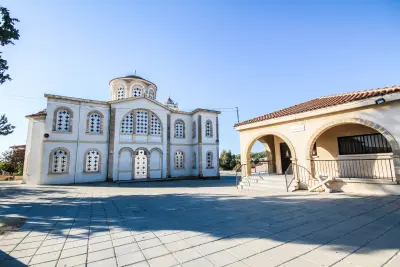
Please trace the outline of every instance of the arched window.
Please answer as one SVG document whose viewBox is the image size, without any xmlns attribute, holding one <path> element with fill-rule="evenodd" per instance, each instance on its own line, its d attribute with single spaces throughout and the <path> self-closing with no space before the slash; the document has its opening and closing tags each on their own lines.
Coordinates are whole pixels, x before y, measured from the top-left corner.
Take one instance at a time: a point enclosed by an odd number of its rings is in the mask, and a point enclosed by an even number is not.
<svg viewBox="0 0 400 267">
<path fill-rule="evenodd" d="M 53 131 L 58 132 L 72 132 L 72 124 L 71 126 L 72 115 L 73 115 L 71 110 L 66 108 L 60 108 L 56 109 L 55 114 L 53 120 Z"/>
<path fill-rule="evenodd" d="M 212 122 L 211 120 L 207 120 L 205 126 L 205 136 L 208 137 L 212 137 L 213 135 Z"/>
<path fill-rule="evenodd" d="M 196 123 L 194 120 L 192 123 L 192 139 L 195 139 L 196 137 Z"/>
<path fill-rule="evenodd" d="M 175 154 L 175 158 L 174 156 L 175 162 L 175 169 L 183 169 L 184 167 L 184 153 L 181 151 L 176 151 Z"/>
<path fill-rule="evenodd" d="M 133 125 L 134 119 L 134 112 L 130 112 L 124 116 L 121 122 L 120 133 L 123 134 L 133 134 L 133 130 L 134 124 Z"/>
<path fill-rule="evenodd" d="M 142 94 L 142 89 L 140 88 L 134 88 L 132 92 L 132 96 L 135 97 L 141 96 Z"/>
<path fill-rule="evenodd" d="M 88 114 L 87 123 L 87 132 L 90 133 L 97 134 L 101 134 L 103 133 L 102 124 L 103 115 L 99 112 L 95 111 L 96 112 L 91 112 Z"/>
<path fill-rule="evenodd" d="M 123 86 L 119 86 L 117 90 L 117 100 L 124 99 L 125 97 L 125 88 Z"/>
<path fill-rule="evenodd" d="M 211 151 L 208 151 L 206 154 L 206 168 L 213 168 L 213 155 Z"/>
<path fill-rule="evenodd" d="M 53 150 L 50 155 L 50 173 L 68 173 L 69 163 L 69 153 L 67 149 L 63 148 L 58 148 L 54 150 Z"/>
<path fill-rule="evenodd" d="M 100 153 L 98 150 L 94 149 L 91 149 L 87 151 L 85 157 L 85 172 L 99 172 L 100 170 Z"/>
<path fill-rule="evenodd" d="M 148 93 L 148 97 L 151 99 L 154 99 L 154 93 L 153 89 L 150 89 Z"/>
<path fill-rule="evenodd" d="M 180 138 L 184 138 L 185 136 L 185 125 L 183 121 L 181 120 L 176 120 L 175 123 L 175 137 Z"/>
<path fill-rule="evenodd" d="M 151 117 L 150 134 L 153 135 L 161 135 L 161 122 L 156 115 L 152 114 L 151 113 Z"/>
<path fill-rule="evenodd" d="M 197 153 L 193 152 L 192 164 L 192 168 L 195 169 L 196 169 L 196 164 L 197 166 L 196 161 L 196 154 Z"/>
<path fill-rule="evenodd" d="M 136 134 L 147 134 L 148 132 L 148 113 L 147 111 L 139 110 L 137 111 L 136 112 Z"/>
</svg>

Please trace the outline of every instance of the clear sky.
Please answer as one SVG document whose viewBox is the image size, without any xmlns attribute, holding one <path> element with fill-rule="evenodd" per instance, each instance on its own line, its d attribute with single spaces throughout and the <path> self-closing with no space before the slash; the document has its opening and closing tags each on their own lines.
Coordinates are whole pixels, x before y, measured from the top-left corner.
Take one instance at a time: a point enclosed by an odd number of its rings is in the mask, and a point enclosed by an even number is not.
<svg viewBox="0 0 400 267">
<path fill-rule="evenodd" d="M 20 39 L 15 46 L 3 48 L 3 56 L 9 63 L 9 72 L 13 80 L 0 86 L 0 114 L 5 113 L 16 128 L 14 134 L 0 138 L 0 152 L 14 144 L 24 144 L 26 140 L 27 120 L 24 116 L 45 108 L 44 93 L 103 100 L 110 100 L 109 82 L 112 78 L 130 74 L 137 70 L 137 74 L 154 82 L 158 87 L 158 100 L 163 101 L 169 96 L 179 103 L 182 111 L 197 108 L 227 108 L 239 106 L 241 121 L 324 95 L 400 84 L 400 0 L 327 1 L 278 0 L 274 1 L 143 1 L 56 0 L 42 1 L 3 0 L 1 5 L 9 9 L 12 16 L 19 19 Z M 220 115 L 220 148 L 239 153 L 239 138 L 232 125 L 236 122 L 236 113 L 228 109 Z"/>
</svg>

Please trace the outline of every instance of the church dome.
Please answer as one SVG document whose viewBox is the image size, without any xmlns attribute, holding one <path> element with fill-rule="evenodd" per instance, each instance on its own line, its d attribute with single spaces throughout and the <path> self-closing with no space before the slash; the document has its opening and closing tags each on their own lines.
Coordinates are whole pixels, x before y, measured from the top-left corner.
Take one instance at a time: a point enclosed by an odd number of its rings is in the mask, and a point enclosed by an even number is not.
<svg viewBox="0 0 400 267">
<path fill-rule="evenodd" d="M 140 97 L 145 96 L 151 99 L 156 99 L 157 91 L 157 86 L 153 83 L 135 74 L 136 75 L 129 75 L 112 79 L 110 82 L 111 96 L 112 100 L 119 100 L 132 97 Z"/>
</svg>

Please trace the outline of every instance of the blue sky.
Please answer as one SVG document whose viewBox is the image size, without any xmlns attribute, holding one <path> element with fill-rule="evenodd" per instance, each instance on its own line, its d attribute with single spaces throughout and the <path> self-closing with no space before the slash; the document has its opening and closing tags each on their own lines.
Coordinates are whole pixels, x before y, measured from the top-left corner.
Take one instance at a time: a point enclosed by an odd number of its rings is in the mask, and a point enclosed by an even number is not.
<svg viewBox="0 0 400 267">
<path fill-rule="evenodd" d="M 393 0 L 337 1 L 161 1 L 39 1 L 3 0 L 1 5 L 9 9 L 13 17 L 19 18 L 20 39 L 15 46 L 3 48 L 3 56 L 9 63 L 9 72 L 13 80 L 0 86 L 0 114 L 5 113 L 13 124 L 17 126 L 14 134 L 0 138 L 0 152 L 14 144 L 24 144 L 26 140 L 27 120 L 23 116 L 43 109 L 45 105 L 44 93 L 48 93 L 101 100 L 110 100 L 108 83 L 112 78 L 130 74 L 137 70 L 137 74 L 156 83 L 158 87 L 158 100 L 163 101 L 169 96 L 179 103 L 182 110 L 191 110 L 198 107 L 207 108 L 227 108 L 239 106 L 241 120 L 247 119 L 280 109 L 319 96 L 400 84 L 400 1 Z M 224 109 L 220 117 L 220 148 L 239 153 L 239 138 L 232 125 L 236 122 L 236 112 Z"/>
</svg>

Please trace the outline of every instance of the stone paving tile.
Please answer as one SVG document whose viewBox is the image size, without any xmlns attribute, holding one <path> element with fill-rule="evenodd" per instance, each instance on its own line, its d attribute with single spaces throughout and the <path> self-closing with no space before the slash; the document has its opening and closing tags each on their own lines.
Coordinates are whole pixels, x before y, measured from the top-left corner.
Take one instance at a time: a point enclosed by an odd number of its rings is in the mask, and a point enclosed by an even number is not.
<svg viewBox="0 0 400 267">
<path fill-rule="evenodd" d="M 161 241 L 157 238 L 152 238 L 154 239 L 149 239 L 144 241 L 138 242 L 139 247 L 142 249 L 144 249 L 157 246 L 162 245 Z"/>
<path fill-rule="evenodd" d="M 92 252 L 88 254 L 88 263 L 98 261 L 109 258 L 115 257 L 114 250 L 113 248 L 109 248 L 109 249 L 102 250 L 100 251 Z"/>
<path fill-rule="evenodd" d="M 113 245 L 111 241 L 105 241 L 101 242 L 92 244 L 89 244 L 89 253 L 98 251 L 113 247 Z"/>
<path fill-rule="evenodd" d="M 18 231 L 0 237 L 0 265 L 21 264 L 40 259 L 51 253 L 60 254 L 60 259 L 48 259 L 35 265 L 52 266 L 74 261 L 85 267 L 86 256 L 90 266 L 116 266 L 119 259 L 130 261 L 128 254 L 136 253 L 141 256 L 138 262 L 128 264 L 127 266 L 148 266 L 145 256 L 156 265 L 187 266 L 215 266 L 206 258 L 211 258 L 218 267 L 233 257 L 236 261 L 225 266 L 234 267 L 248 266 L 255 267 L 273 266 L 281 263 L 285 266 L 323 266 L 330 265 L 348 267 L 357 265 L 378 266 L 388 261 L 387 266 L 397 266 L 400 240 L 392 237 L 400 235 L 396 225 L 400 220 L 400 196 L 362 196 L 339 194 L 317 194 L 305 192 L 277 195 L 254 192 L 242 192 L 228 186 L 202 186 L 222 183 L 218 181 L 187 181 L 178 183 L 166 183 L 161 187 L 146 186 L 146 190 L 129 184 L 116 187 L 81 186 L 65 188 L 58 187 L 50 188 L 54 193 L 48 194 L 41 188 L 34 188 L 36 193 L 25 197 L 23 193 L 27 186 L 2 188 L 2 192 L 12 197 L 0 199 L 0 212 L 11 212 L 28 217 L 28 222 Z M 5 211 L 1 209 L 2 204 L 13 207 Z M 17 260 L 11 261 L 6 253 L 13 255 Z M 30 209 L 19 208 L 22 204 Z M 191 185 L 185 188 L 182 184 Z"/>
<path fill-rule="evenodd" d="M 144 249 L 142 251 L 147 260 L 148 259 L 149 259 L 157 257 L 168 254 L 170 254 L 170 252 L 164 245 L 160 245 L 155 247 Z"/>
<path fill-rule="evenodd" d="M 57 262 L 57 267 L 66 267 L 79 265 L 84 264 L 86 264 L 87 256 L 87 254 L 80 254 L 82 255 L 72 256 L 67 258 L 63 258 L 59 259 L 58 264 Z"/>
<path fill-rule="evenodd" d="M 172 254 L 168 254 L 163 256 L 151 259 L 148 261 L 151 266 L 154 267 L 170 267 L 179 264 L 179 263 L 176 259 Z"/>
<path fill-rule="evenodd" d="M 203 257 L 195 260 L 184 263 L 183 262 L 183 267 L 200 267 L 198 266 L 205 267 L 214 267 L 214 266 L 210 261 Z"/>
<path fill-rule="evenodd" d="M 117 257 L 118 266 L 125 266 L 131 264 L 132 264 L 146 260 L 142 252 L 141 251 L 137 251 L 131 253 L 122 255 Z"/>
<path fill-rule="evenodd" d="M 58 245 L 42 247 L 39 247 L 39 248 L 36 253 L 36 255 L 48 253 L 52 252 L 61 251 L 63 248 L 63 244 L 58 244 Z"/>
<path fill-rule="evenodd" d="M 36 264 L 51 261 L 56 260 L 58 259 L 61 252 L 62 251 L 57 251 L 59 252 L 54 252 L 43 254 L 33 256 L 30 262 L 28 263 L 32 264 Z"/>
<path fill-rule="evenodd" d="M 179 240 L 171 243 L 165 244 L 166 247 L 172 252 L 173 252 L 185 249 L 191 247 L 190 245 L 183 240 Z"/>
<path fill-rule="evenodd" d="M 215 266 L 220 267 L 233 263 L 239 260 L 239 259 L 234 256 L 226 251 L 222 251 L 206 256 L 209 261 L 212 262 Z"/>
<path fill-rule="evenodd" d="M 68 249 L 63 249 L 61 253 L 60 258 L 66 258 L 75 256 L 85 254 L 87 254 L 87 247 L 85 246 L 81 247 L 79 247 Z"/>
<path fill-rule="evenodd" d="M 89 263 L 88 262 L 87 267 L 117 267 L 117 263 L 115 258 L 109 258 L 107 259 L 101 260 L 94 262 Z"/>
<path fill-rule="evenodd" d="M 172 254 L 179 260 L 180 263 L 182 263 L 194 260 L 195 259 L 203 257 L 203 255 L 193 248 L 189 248 L 184 250 L 178 251 Z"/>
</svg>

